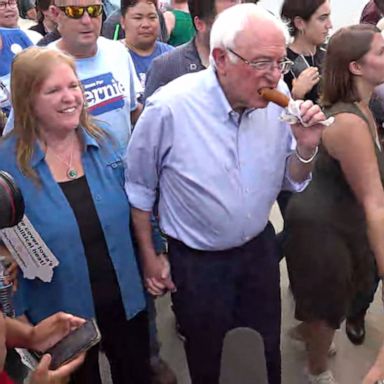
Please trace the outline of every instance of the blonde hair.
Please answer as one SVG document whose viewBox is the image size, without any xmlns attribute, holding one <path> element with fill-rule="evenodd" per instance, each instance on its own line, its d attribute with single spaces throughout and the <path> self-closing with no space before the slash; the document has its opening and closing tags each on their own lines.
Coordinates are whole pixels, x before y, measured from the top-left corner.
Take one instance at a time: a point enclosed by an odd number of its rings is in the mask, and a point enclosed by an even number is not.
<svg viewBox="0 0 384 384">
<path fill-rule="evenodd" d="M 74 59 L 67 54 L 60 51 L 48 48 L 32 47 L 23 51 L 16 56 L 13 62 L 11 72 L 11 96 L 15 119 L 13 132 L 17 137 L 16 150 L 17 164 L 24 175 L 38 181 L 38 177 L 35 171 L 31 168 L 30 162 L 33 155 L 36 140 L 42 139 L 39 131 L 33 106 L 34 101 L 43 83 L 51 73 L 51 69 L 61 63 L 67 64 L 74 72 L 77 77 Z M 80 115 L 79 124 L 82 128 L 97 140 L 101 140 L 104 135 L 104 131 L 95 125 L 86 111 L 84 105 Z"/>
</svg>

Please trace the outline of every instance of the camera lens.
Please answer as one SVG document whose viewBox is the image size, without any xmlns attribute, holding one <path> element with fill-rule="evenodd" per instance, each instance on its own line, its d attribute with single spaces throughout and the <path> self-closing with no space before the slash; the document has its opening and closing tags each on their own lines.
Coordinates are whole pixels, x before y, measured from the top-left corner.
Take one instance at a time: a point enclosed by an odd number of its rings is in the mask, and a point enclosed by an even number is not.
<svg viewBox="0 0 384 384">
<path fill-rule="evenodd" d="M 21 192 L 15 183 L 12 177 L 8 173 L 4 171 L 0 171 L 0 229 L 11 227 L 18 224 L 22 218 L 24 214 L 24 201 Z"/>
</svg>

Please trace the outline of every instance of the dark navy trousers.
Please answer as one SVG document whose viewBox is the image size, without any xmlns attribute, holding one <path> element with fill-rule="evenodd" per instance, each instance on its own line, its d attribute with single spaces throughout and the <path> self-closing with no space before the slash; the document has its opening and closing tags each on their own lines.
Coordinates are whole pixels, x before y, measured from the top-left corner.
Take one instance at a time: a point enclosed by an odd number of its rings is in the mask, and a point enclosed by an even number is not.
<svg viewBox="0 0 384 384">
<path fill-rule="evenodd" d="M 172 276 L 178 290 L 172 296 L 175 314 L 186 339 L 185 347 L 192 384 L 219 384 L 221 354 L 224 336 L 228 330 L 238 327 L 249 327 L 256 330 L 263 336 L 269 381 L 270 384 L 281 384 L 280 336 L 281 314 L 279 258 L 274 229 L 269 222 L 264 231 L 255 238 L 242 246 L 223 251 L 200 251 L 192 249 L 177 240 L 169 238 L 169 254 Z"/>
</svg>

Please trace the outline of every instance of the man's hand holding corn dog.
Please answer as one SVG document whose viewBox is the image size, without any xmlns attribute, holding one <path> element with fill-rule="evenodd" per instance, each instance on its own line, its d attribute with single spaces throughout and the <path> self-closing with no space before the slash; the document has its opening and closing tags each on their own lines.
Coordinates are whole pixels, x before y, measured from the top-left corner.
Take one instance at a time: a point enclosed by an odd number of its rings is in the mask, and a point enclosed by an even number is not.
<svg viewBox="0 0 384 384">
<path fill-rule="evenodd" d="M 318 151 L 318 146 L 320 142 L 322 133 L 327 121 L 326 117 L 318 105 L 314 105 L 312 101 L 295 101 L 291 99 L 286 95 L 275 89 L 263 88 L 259 90 L 260 95 L 266 100 L 274 103 L 290 111 L 296 109 L 295 114 L 297 118 L 297 122 L 291 124 L 292 131 L 297 143 L 296 152 L 291 156 L 289 164 L 291 177 L 298 181 L 305 180 L 309 172 L 312 168 L 312 165 Z"/>
</svg>

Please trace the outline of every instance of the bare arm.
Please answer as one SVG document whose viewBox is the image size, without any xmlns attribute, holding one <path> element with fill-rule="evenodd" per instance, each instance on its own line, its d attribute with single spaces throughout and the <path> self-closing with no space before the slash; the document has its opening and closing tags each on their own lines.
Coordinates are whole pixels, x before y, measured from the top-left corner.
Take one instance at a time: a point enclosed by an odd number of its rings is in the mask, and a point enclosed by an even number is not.
<svg viewBox="0 0 384 384">
<path fill-rule="evenodd" d="M 143 109 L 143 105 L 141 103 L 137 103 L 137 106 L 135 110 L 131 111 L 130 116 L 132 125 L 135 125 Z"/>
<path fill-rule="evenodd" d="M 304 123 L 308 125 L 307 128 L 300 124 L 295 124 L 291 126 L 292 132 L 297 142 L 297 147 L 296 152 L 301 158 L 306 160 L 312 158 L 315 153 L 316 153 L 317 147 L 320 141 L 324 126 L 318 123 L 325 120 L 325 116 L 318 106 L 313 104 L 311 101 L 305 101 L 300 106 L 301 117 Z M 307 179 L 313 167 L 313 161 L 307 164 L 303 163 L 296 154 L 291 154 L 288 165 L 290 177 L 296 182 L 302 182 Z"/>
<path fill-rule="evenodd" d="M 143 269 L 145 286 L 150 293 L 154 295 L 161 295 L 168 290 L 174 290 L 175 288 L 170 276 L 170 271 L 169 264 L 164 254 L 157 255 L 154 247 L 152 235 L 151 212 L 147 212 L 133 207 L 131 211 L 135 236 L 138 243 L 140 257 Z"/>
<path fill-rule="evenodd" d="M 384 192 L 381 180 L 373 141 L 366 124 L 362 119 L 355 115 L 344 113 L 336 116 L 335 124 L 326 129 L 323 136 L 323 142 L 330 155 L 339 161 L 344 174 L 357 199 L 364 209 L 367 225 L 368 238 L 376 259 L 380 276 L 384 276 Z"/>
<path fill-rule="evenodd" d="M 292 179 L 296 182 L 304 182 L 308 177 L 313 168 L 314 160 L 307 164 L 301 163 L 295 154 L 294 154 L 290 156 L 288 165 L 289 169 L 289 173 Z M 316 148 L 310 149 L 300 149 L 298 146 L 297 150 L 301 157 L 305 159 L 311 158 L 315 152 Z"/>
<path fill-rule="evenodd" d="M 4 347 L 6 341 L 8 346 L 25 347 L 40 350 L 46 349 L 53 345 L 63 338 L 72 328 L 80 325 L 85 321 L 67 314 L 59 313 L 48 318 L 34 327 L 31 325 L 15 319 L 1 317 L 0 320 L 0 363 L 2 368 L 6 353 Z M 31 376 L 30 384 L 53 384 L 61 382 L 65 379 L 83 363 L 85 354 L 83 353 L 70 362 L 53 371 L 48 369 L 52 358 L 48 355 L 44 355 L 41 361 Z"/>
<path fill-rule="evenodd" d="M 139 250 L 141 257 L 142 263 L 150 262 L 152 258 L 156 258 L 156 254 L 152 238 L 151 217 L 151 213 L 146 211 L 141 210 L 136 208 L 131 209 L 134 230 L 135 232 L 135 237 L 138 243 Z"/>
<path fill-rule="evenodd" d="M 51 347 L 73 330 L 77 328 L 85 322 L 85 320 L 62 312 L 59 312 L 43 320 L 35 326 L 31 325 L 24 315 L 16 319 L 6 317 L 5 320 L 7 332 L 7 345 L 11 347 L 24 347 L 43 352 Z"/>
<path fill-rule="evenodd" d="M 33 326 L 30 324 L 19 320 L 6 317 L 5 322 L 7 337 L 6 342 L 8 347 L 25 347 L 29 346 L 32 335 L 33 330 Z"/>
<path fill-rule="evenodd" d="M 170 36 L 175 26 L 175 18 L 174 14 L 170 11 L 167 11 L 163 13 L 167 31 L 168 36 Z"/>
</svg>

